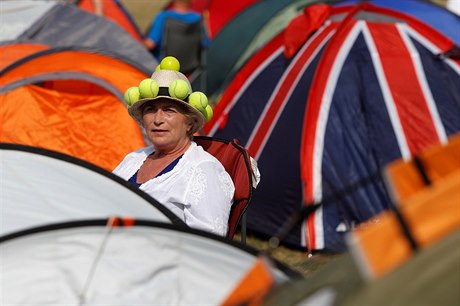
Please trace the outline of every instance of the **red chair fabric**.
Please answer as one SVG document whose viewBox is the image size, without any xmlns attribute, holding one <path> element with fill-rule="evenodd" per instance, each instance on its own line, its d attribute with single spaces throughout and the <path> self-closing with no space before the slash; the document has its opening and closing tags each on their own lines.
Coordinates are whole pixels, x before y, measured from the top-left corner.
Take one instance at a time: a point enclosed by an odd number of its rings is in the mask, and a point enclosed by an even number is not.
<svg viewBox="0 0 460 306">
<path fill-rule="evenodd" d="M 241 241 L 245 243 L 246 235 L 245 219 L 244 216 L 251 200 L 253 188 L 252 185 L 252 171 L 249 154 L 245 148 L 238 144 L 236 140 L 227 140 L 204 136 L 195 136 L 194 141 L 205 149 L 209 153 L 216 157 L 222 164 L 231 177 L 235 186 L 235 191 L 232 208 L 230 214 L 228 227 L 227 238 L 232 239 L 239 225 L 241 225 Z"/>
</svg>

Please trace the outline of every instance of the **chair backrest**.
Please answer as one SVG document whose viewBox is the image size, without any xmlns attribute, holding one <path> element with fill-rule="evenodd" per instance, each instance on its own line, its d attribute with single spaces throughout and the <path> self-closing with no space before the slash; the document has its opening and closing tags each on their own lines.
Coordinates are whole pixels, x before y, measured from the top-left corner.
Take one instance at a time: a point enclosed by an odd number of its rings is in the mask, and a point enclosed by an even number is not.
<svg viewBox="0 0 460 306">
<path fill-rule="evenodd" d="M 165 22 L 161 45 L 160 58 L 164 58 L 166 56 L 173 56 L 177 58 L 181 64 L 181 72 L 185 74 L 190 74 L 201 67 L 203 62 L 203 52 L 204 48 L 203 44 L 204 38 L 203 39 L 204 32 L 203 23 L 201 20 L 194 23 L 186 23 L 180 20 L 172 18 L 167 18 Z"/>
<path fill-rule="evenodd" d="M 236 140 L 227 140 L 204 136 L 195 136 L 194 141 L 219 160 L 231 177 L 235 186 L 235 193 L 229 219 L 227 237 L 232 239 L 239 225 L 242 225 L 241 239 L 244 243 L 246 234 L 245 229 L 245 221 L 244 216 L 251 200 L 253 190 L 252 183 L 252 169 L 249 154 L 245 148 L 238 144 Z"/>
</svg>

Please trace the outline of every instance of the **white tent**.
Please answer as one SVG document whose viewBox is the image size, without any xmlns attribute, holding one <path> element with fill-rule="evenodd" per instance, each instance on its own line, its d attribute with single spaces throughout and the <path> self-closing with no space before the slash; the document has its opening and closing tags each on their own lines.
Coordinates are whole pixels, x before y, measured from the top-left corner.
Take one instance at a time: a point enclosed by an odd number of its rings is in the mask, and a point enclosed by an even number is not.
<svg viewBox="0 0 460 306">
<path fill-rule="evenodd" d="M 52 223 L 118 216 L 140 218 L 186 226 L 183 222 L 158 202 L 143 192 L 111 173 L 91 164 L 70 156 L 39 148 L 9 144 L 0 144 L 0 219 L 0 235 L 5 235 L 20 230 Z"/>
<path fill-rule="evenodd" d="M 0 300 L 6 305 L 157 305 L 217 305 L 224 301 L 257 260 L 257 255 L 253 250 L 235 242 L 197 230 L 190 229 L 182 230 L 173 225 L 146 221 L 139 221 L 129 226 L 107 226 L 107 220 L 94 220 L 85 222 L 58 224 L 7 236 L 0 239 L 2 274 L 0 281 Z M 293 272 L 281 265 L 273 265 L 268 269 L 277 282 L 287 281 Z"/>
</svg>

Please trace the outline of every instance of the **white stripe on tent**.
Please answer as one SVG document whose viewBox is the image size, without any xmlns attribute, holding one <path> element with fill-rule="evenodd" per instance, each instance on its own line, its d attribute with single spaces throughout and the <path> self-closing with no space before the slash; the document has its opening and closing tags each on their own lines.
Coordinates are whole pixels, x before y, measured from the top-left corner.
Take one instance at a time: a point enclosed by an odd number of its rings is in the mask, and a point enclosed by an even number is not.
<svg viewBox="0 0 460 306">
<path fill-rule="evenodd" d="M 426 38 L 411 27 L 406 25 L 405 30 L 410 36 L 416 40 L 431 52 L 434 54 L 439 54 L 443 52 L 443 50 L 441 50 L 431 42 L 428 40 Z M 443 58 L 443 61 L 459 75 L 460 75 L 460 66 L 456 62 L 449 58 Z"/>
<path fill-rule="evenodd" d="M 381 89 L 382 89 L 383 96 L 387 109 L 399 147 L 401 154 L 403 159 L 407 161 L 411 158 L 411 154 L 402 127 L 392 94 L 385 76 L 378 52 L 374 42 L 367 25 L 364 24 L 363 28 L 363 32 L 366 43 L 370 51 L 374 68 L 376 72 L 378 81 Z"/>
<path fill-rule="evenodd" d="M 271 123 L 267 132 L 263 135 L 263 139 L 259 147 L 253 156 L 257 161 L 260 156 L 267 142 L 282 113 L 294 90 L 299 85 L 299 81 L 305 71 L 324 45 L 328 42 L 330 38 L 336 31 L 332 31 L 319 45 L 297 75 L 294 82 L 290 84 L 286 84 L 286 79 L 291 73 L 291 71 L 307 48 L 310 46 L 311 42 L 325 30 L 326 26 L 323 26 L 313 35 L 297 54 L 291 62 L 289 66 L 284 72 L 264 109 L 261 116 L 258 121 L 250 136 L 246 147 L 250 146 L 259 129 L 260 126 L 264 119 L 266 114 L 270 109 L 273 102 L 279 94 L 281 86 L 289 86 L 289 89 L 284 98 L 280 107 Z"/>
<path fill-rule="evenodd" d="M 424 72 L 422 63 L 420 57 L 420 55 L 408 36 L 407 26 L 404 24 L 396 24 L 399 33 L 410 53 L 413 65 L 421 88 L 426 100 L 427 106 L 430 112 L 432 120 L 441 143 L 445 144 L 448 141 L 446 132 L 443 125 L 436 105 L 430 88 Z"/>
<path fill-rule="evenodd" d="M 329 112 L 337 81 L 345 61 L 356 39 L 362 30 L 364 22 L 359 20 L 351 30 L 341 46 L 328 77 L 323 95 L 318 118 L 313 157 L 313 175 L 312 179 L 313 185 L 313 198 L 315 202 L 320 202 L 322 199 L 322 161 L 324 146 L 324 140 L 326 127 L 328 120 Z M 323 229 L 323 213 L 321 205 L 316 211 L 314 215 L 314 221 L 316 249 L 323 249 L 325 245 Z"/>
<path fill-rule="evenodd" d="M 240 89 L 223 111 L 223 115 L 227 115 L 238 101 L 242 95 L 246 92 L 247 88 L 252 84 L 253 80 L 259 76 L 265 69 L 270 63 L 272 63 L 274 58 L 278 57 L 280 53 L 284 52 L 284 46 L 281 46 L 255 69 L 243 84 Z M 219 126 L 219 121 L 218 119 L 210 131 L 209 135 L 212 136 L 217 130 Z"/>
</svg>

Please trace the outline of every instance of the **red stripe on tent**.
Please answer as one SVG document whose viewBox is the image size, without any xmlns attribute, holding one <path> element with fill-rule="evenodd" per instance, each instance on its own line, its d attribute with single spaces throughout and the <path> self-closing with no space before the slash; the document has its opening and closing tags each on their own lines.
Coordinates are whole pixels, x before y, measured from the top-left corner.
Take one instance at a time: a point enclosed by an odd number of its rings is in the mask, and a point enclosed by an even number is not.
<svg viewBox="0 0 460 306">
<path fill-rule="evenodd" d="M 426 146 L 440 141 L 423 92 L 416 73 L 410 52 L 403 40 L 396 26 L 389 26 L 388 24 L 374 23 L 368 23 L 368 27 L 372 36 L 379 55 L 386 79 L 398 113 L 402 128 L 410 150 L 412 154 L 419 151 Z"/>
<path fill-rule="evenodd" d="M 431 43 L 432 43 L 442 50 L 447 51 L 455 45 L 453 41 L 445 36 L 440 32 L 428 25 L 415 18 L 410 15 L 404 13 L 373 5 L 369 5 L 366 9 L 368 11 L 379 13 L 394 17 L 402 20 L 412 28 L 418 32 L 424 37 L 429 37 Z M 455 62 L 460 63 L 460 59 Z"/>
<path fill-rule="evenodd" d="M 314 167 L 319 167 L 322 165 L 314 165 L 314 154 L 317 130 L 316 131 L 323 97 L 325 93 L 325 88 L 329 73 L 336 58 L 338 52 L 345 39 L 355 23 L 353 16 L 360 11 L 374 12 L 400 19 L 424 37 L 430 37 L 430 42 L 440 49 L 445 51 L 450 49 L 454 44 L 451 40 L 441 34 L 429 26 L 406 14 L 383 8 L 367 3 L 363 3 L 358 6 L 343 6 L 334 9 L 331 15 L 348 14 L 345 21 L 341 24 L 339 29 L 330 42 L 318 65 L 317 72 L 314 78 L 310 91 L 306 113 L 304 117 L 303 133 L 301 148 L 301 176 L 303 184 L 305 204 L 308 205 L 314 201 L 313 188 L 315 181 L 320 178 L 313 177 L 314 171 Z M 307 246 L 311 249 L 316 249 L 316 240 L 314 224 L 314 216 L 310 216 L 307 222 L 306 236 L 307 240 Z M 460 64 L 459 59 L 455 63 Z"/>
<path fill-rule="evenodd" d="M 314 180 L 319 179 L 313 176 L 314 160 L 314 149 L 315 144 L 319 114 L 328 79 L 336 58 L 348 35 L 357 22 L 351 18 L 366 4 L 362 4 L 352 11 L 340 25 L 337 31 L 326 47 L 325 51 L 320 60 L 311 86 L 303 127 L 304 132 L 301 144 L 301 176 L 304 187 L 304 193 L 305 205 L 311 205 L 314 199 L 313 192 Z M 306 239 L 308 249 L 316 249 L 316 240 L 314 218 L 314 213 L 307 220 Z"/>
<path fill-rule="evenodd" d="M 251 142 L 247 144 L 248 150 L 252 156 L 258 157 L 262 150 L 266 140 L 270 135 L 273 127 L 276 123 L 282 107 L 286 102 L 288 98 L 288 94 L 292 93 L 292 88 L 297 86 L 299 75 L 305 70 L 305 65 L 311 58 L 329 34 L 335 29 L 335 25 L 330 25 L 323 30 L 307 47 L 295 60 L 295 61 L 286 75 L 286 76 L 282 81 L 281 86 L 277 87 L 279 90 L 272 101 L 263 118 Z"/>
<path fill-rule="evenodd" d="M 241 71 L 237 74 L 225 91 L 221 99 L 214 109 L 214 114 L 211 120 L 204 126 L 203 131 L 208 136 L 212 129 L 223 120 L 225 120 L 226 115 L 225 110 L 232 101 L 236 93 L 240 91 L 245 82 L 251 77 L 258 68 L 261 65 L 277 50 L 283 45 L 284 32 L 281 32 L 257 53 L 253 56 L 251 58 Z"/>
</svg>

